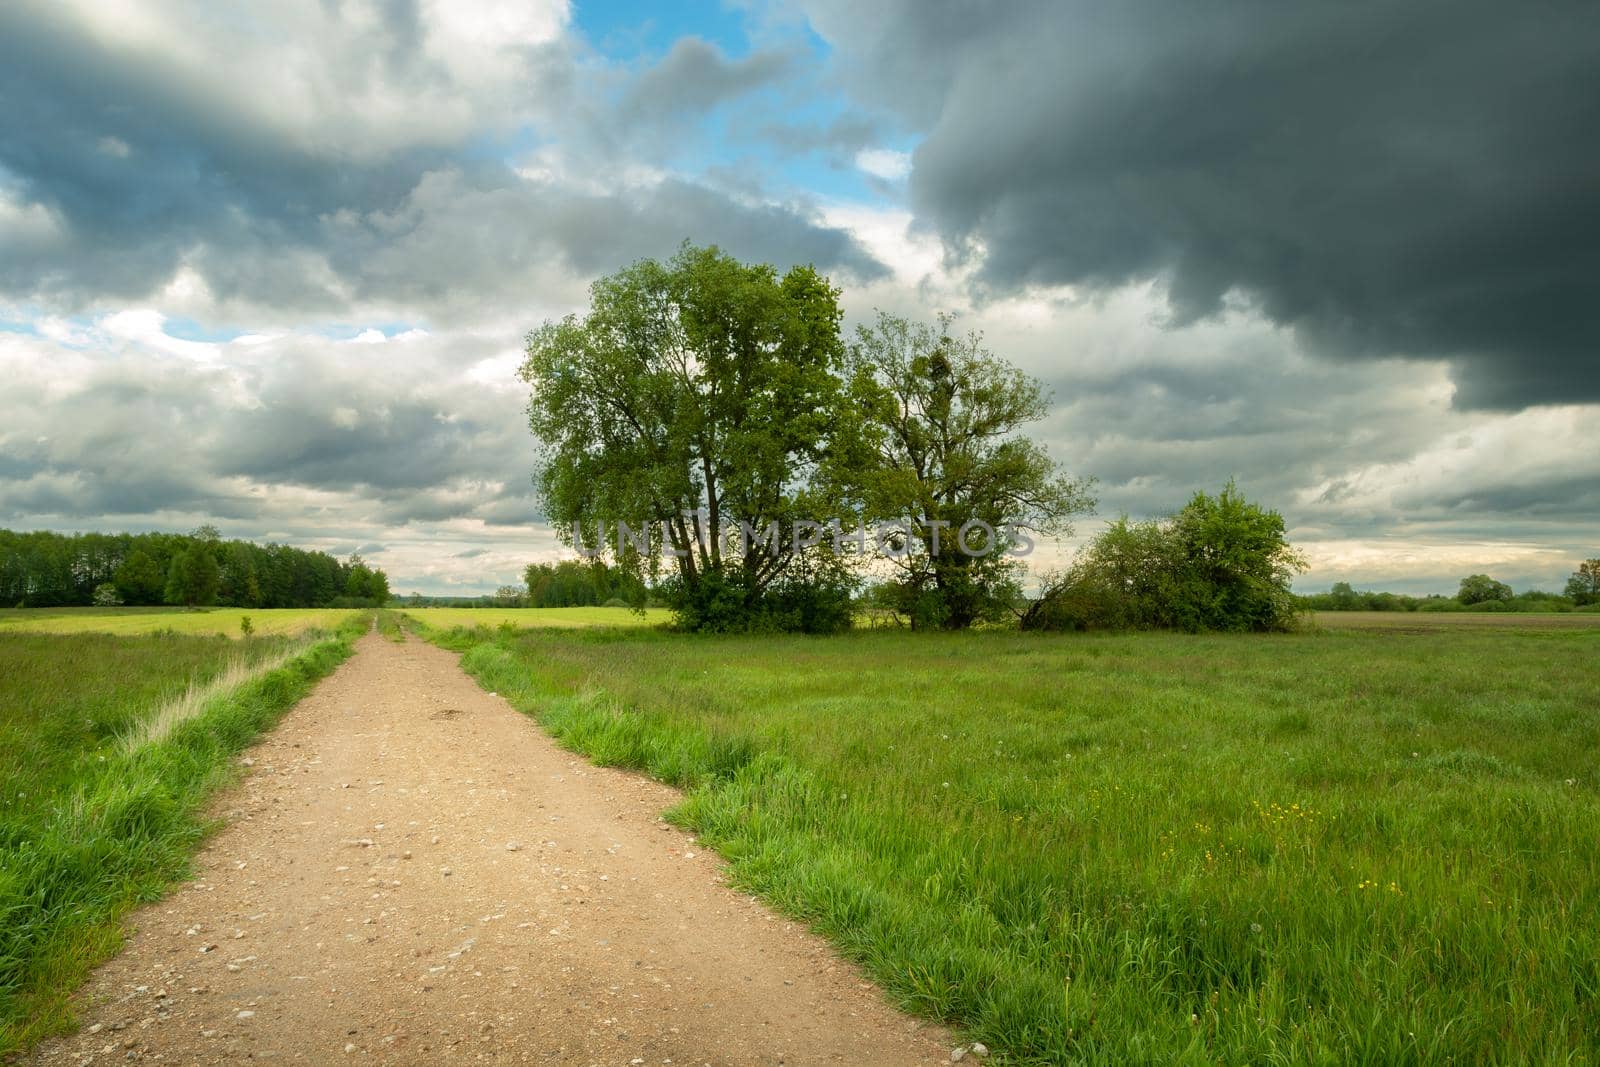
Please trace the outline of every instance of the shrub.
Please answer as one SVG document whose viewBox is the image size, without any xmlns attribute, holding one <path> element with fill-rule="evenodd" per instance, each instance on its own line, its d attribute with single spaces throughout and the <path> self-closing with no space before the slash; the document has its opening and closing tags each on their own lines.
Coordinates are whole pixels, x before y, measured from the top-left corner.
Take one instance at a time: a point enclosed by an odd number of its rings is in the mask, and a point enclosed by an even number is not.
<svg viewBox="0 0 1600 1067">
<path fill-rule="evenodd" d="M 1294 626 L 1298 609 L 1288 583 L 1305 564 L 1287 542 L 1282 515 L 1246 501 L 1231 481 L 1216 497 L 1198 492 L 1184 509 L 1167 519 L 1137 522 L 1122 517 L 1090 543 L 1068 570 L 1047 580 L 1041 598 L 1026 611 L 1022 623 L 1024 629 L 1174 629 L 1188 631 L 1282 631 Z"/>
<path fill-rule="evenodd" d="M 1457 596 L 1458 601 L 1464 605 L 1481 605 L 1493 602 L 1511 601 L 1513 594 L 1510 586 L 1496 580 L 1487 575 L 1479 574 L 1462 579 Z"/>
<path fill-rule="evenodd" d="M 660 587 L 680 629 L 713 633 L 776 632 L 833 633 L 849 629 L 853 621 L 852 598 L 854 582 L 842 568 L 800 561 L 770 586 L 760 590 L 748 587 L 741 572 L 707 571 L 692 588 L 673 574 Z"/>
</svg>

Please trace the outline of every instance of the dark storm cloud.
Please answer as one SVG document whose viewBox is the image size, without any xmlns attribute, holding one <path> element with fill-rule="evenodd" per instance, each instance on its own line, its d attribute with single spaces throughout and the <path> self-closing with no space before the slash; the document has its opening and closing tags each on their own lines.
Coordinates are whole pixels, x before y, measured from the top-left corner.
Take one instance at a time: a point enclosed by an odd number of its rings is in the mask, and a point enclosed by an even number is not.
<svg viewBox="0 0 1600 1067">
<path fill-rule="evenodd" d="M 54 230 L 9 249 L 0 260 L 0 295 L 74 308 L 147 296 L 169 281 L 181 263 L 197 269 L 215 297 L 283 309 L 338 313 L 353 295 L 380 302 L 438 299 L 460 294 L 470 282 L 477 300 L 503 297 L 531 264 L 553 259 L 589 270 L 612 269 L 633 255 L 668 253 L 681 239 L 723 240 L 745 256 L 839 268 L 869 277 L 881 269 L 847 232 L 823 225 L 804 211 L 738 201 L 687 180 L 605 193 L 523 180 L 482 146 L 498 134 L 465 120 L 448 131 L 418 121 L 416 135 L 393 114 L 445 75 L 419 58 L 414 5 L 390 4 L 402 17 L 385 23 L 366 56 L 329 55 L 326 66 L 354 102 L 380 98 L 382 121 L 366 121 L 362 113 L 279 116 L 212 92 L 160 50 L 109 45 L 63 9 L 25 3 L 0 6 L 0 199 L 47 212 Z M 635 122 L 714 105 L 780 76 L 789 60 L 771 52 L 732 62 L 701 41 L 682 43 L 633 82 Z M 520 82 L 533 118 L 561 110 L 562 95 L 579 93 L 571 55 L 557 44 L 519 52 Z M 417 213 L 430 191 L 446 185 L 465 201 L 424 205 L 448 217 L 451 230 Z M 418 231 L 430 232 L 428 250 L 441 258 L 395 264 L 414 251 Z M 612 116 L 616 136 L 625 138 L 629 122 Z M 386 270 L 369 268 L 389 255 Z"/>
<path fill-rule="evenodd" d="M 1550 472 L 1543 481 L 1518 480 L 1437 492 L 1431 500 L 1422 501 L 1452 512 L 1476 517 L 1484 515 L 1571 517 L 1600 515 L 1600 479 L 1591 474 L 1568 476 L 1559 472 Z M 1600 537 L 1591 526 L 1591 534 L 1599 541 Z"/>
<path fill-rule="evenodd" d="M 375 162 L 357 163 L 307 152 L 279 131 L 253 124 L 208 94 L 194 92 L 159 54 L 106 47 L 62 15 L 8 4 L 0 12 L 0 168 L 25 200 L 46 207 L 65 223 L 64 241 L 56 246 L 0 260 L 0 286 L 8 293 L 64 297 L 71 302 L 97 297 L 136 297 L 168 278 L 187 252 L 223 247 L 235 263 L 263 262 L 268 269 L 239 279 L 265 285 L 267 298 L 326 304 L 327 296 L 294 270 L 271 271 L 274 253 L 316 247 L 322 216 L 352 202 L 374 209 L 394 203 L 411 188 L 419 171 L 444 160 L 440 148 L 407 149 Z"/>
<path fill-rule="evenodd" d="M 1040 2 L 992 6 L 907 2 L 891 7 L 818 3 L 815 22 L 838 49 L 854 87 L 927 131 L 909 184 L 914 207 L 958 255 L 982 247 L 982 280 L 1001 292 L 1034 283 L 1107 288 L 1150 277 L 1168 278 L 1175 322 L 1211 315 L 1235 289 L 1327 355 L 1441 357 L 1453 360 L 1460 408 L 1509 408 L 1600 399 L 1600 22 L 1590 2 L 1508 4 L 1495 0 L 1421 0 L 1406 4 L 1284 4 L 1247 0 L 1211 4 Z"/>
</svg>

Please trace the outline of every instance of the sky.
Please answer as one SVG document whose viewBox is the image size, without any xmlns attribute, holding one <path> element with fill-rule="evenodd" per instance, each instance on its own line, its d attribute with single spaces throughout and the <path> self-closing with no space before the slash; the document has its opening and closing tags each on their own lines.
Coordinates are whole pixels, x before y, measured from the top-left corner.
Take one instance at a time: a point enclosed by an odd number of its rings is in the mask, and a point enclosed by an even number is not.
<svg viewBox="0 0 1600 1067">
<path fill-rule="evenodd" d="M 1589 3 L 1413 0 L 1405 5 L 912 0 L 748 0 L 684 4 L 452 0 L 9 0 L 0 7 L 0 526 L 21 530 L 185 530 L 210 521 L 226 535 L 362 555 L 387 570 L 397 593 L 473 594 L 518 581 L 527 562 L 562 557 L 530 483 L 536 457 L 516 371 L 527 331 L 584 306 L 592 279 L 690 240 L 778 266 L 812 262 L 842 287 L 849 328 L 881 309 L 926 318 L 947 311 L 1051 390 L 1053 410 L 1033 431 L 1065 470 L 1098 478 L 1098 512 L 1033 561 L 1049 567 L 1111 517 L 1162 515 L 1233 477 L 1248 496 L 1281 511 L 1311 567 L 1295 584 L 1451 593 L 1462 576 L 1484 571 L 1519 588 L 1557 588 L 1600 544 L 1600 25 Z"/>
</svg>

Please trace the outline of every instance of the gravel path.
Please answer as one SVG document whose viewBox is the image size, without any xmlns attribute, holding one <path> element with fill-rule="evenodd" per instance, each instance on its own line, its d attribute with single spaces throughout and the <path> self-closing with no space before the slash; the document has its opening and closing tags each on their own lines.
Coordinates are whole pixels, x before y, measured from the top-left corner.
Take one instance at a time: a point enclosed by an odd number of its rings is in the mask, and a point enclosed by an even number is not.
<svg viewBox="0 0 1600 1067">
<path fill-rule="evenodd" d="M 648 778 L 593 766 L 555 746 L 533 723 L 463 675 L 452 654 L 414 640 L 402 646 L 372 635 L 247 757 L 247 776 L 218 803 L 227 824 L 196 859 L 196 879 L 136 914 L 126 949 L 98 971 L 81 996 L 83 1031 L 39 1048 L 36 1062 L 233 1063 L 246 1058 L 327 1063 L 508 1062 L 546 1064 L 907 1064 L 948 1062 L 948 1035 L 902 1016 L 819 939 L 724 885 L 718 858 L 657 817 L 676 794 Z"/>
</svg>

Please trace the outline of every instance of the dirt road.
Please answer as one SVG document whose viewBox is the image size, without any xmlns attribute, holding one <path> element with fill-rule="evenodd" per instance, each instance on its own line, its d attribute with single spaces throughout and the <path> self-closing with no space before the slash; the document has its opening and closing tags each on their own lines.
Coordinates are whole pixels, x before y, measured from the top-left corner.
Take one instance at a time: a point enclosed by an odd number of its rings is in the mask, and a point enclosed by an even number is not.
<svg viewBox="0 0 1600 1067">
<path fill-rule="evenodd" d="M 218 806 L 228 823 L 197 859 L 195 880 L 134 917 L 135 932 L 124 951 L 97 973 L 84 992 L 81 1033 L 40 1047 L 37 1062 L 235 1063 L 247 1057 L 311 1063 L 762 1064 L 916 1064 L 948 1061 L 947 1036 L 901 1016 L 819 940 L 722 884 L 718 859 L 657 818 L 673 791 L 639 776 L 594 767 L 555 746 L 533 723 L 463 675 L 453 655 L 415 640 L 399 646 L 374 635 L 249 755 L 246 777 Z"/>
</svg>

